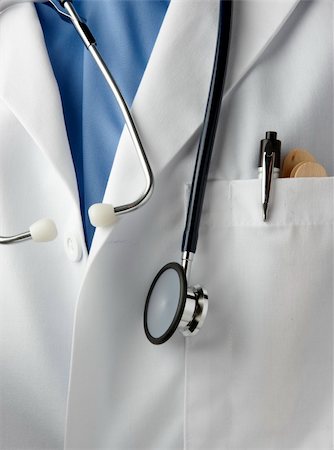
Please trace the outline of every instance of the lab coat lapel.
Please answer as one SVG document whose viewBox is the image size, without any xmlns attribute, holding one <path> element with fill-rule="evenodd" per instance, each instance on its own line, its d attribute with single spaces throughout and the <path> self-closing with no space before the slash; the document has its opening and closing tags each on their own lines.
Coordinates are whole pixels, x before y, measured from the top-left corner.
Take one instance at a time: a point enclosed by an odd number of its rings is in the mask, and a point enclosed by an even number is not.
<svg viewBox="0 0 334 450">
<path fill-rule="evenodd" d="M 78 201 L 76 179 L 66 132 L 59 93 L 47 53 L 42 32 L 34 6 L 30 3 L 24 3 L 11 6 L 1 13 L 0 42 L 0 97 L 21 123 L 40 149 L 57 171 L 77 203 Z M 15 14 L 15 20 L 6 20 L 11 14 Z M 15 27 L 11 26 L 15 22 Z"/>
<path fill-rule="evenodd" d="M 265 0 L 233 1 L 233 17 L 227 77 L 225 85 L 225 97 L 231 93 L 256 64 L 258 60 L 281 30 L 288 19 L 295 9 L 300 0 L 285 0 L 279 1 Z"/>
<path fill-rule="evenodd" d="M 194 2 L 172 0 L 169 6 L 145 72 L 132 107 L 133 114 L 155 177 L 180 149 L 198 128 L 203 118 L 210 79 L 215 47 L 218 6 L 217 2 Z M 126 128 L 122 134 L 107 186 L 104 201 L 116 205 L 133 200 L 144 189 L 144 180 L 140 165 Z M 109 230 L 96 229 L 90 255 L 90 260 L 109 236 Z"/>
<path fill-rule="evenodd" d="M 218 2 L 214 1 L 195 2 L 175 0 L 171 1 L 146 70 L 134 102 L 132 111 L 156 178 L 163 168 L 199 130 L 203 119 L 211 75 L 217 31 Z M 279 31 L 296 6 L 299 0 L 286 0 L 282 2 L 270 2 L 264 0 L 257 2 L 256 8 L 253 2 L 234 2 L 234 13 L 231 42 L 231 57 L 226 82 L 225 97 L 230 94 L 255 63 Z M 126 128 L 121 137 L 103 201 L 117 205 L 133 200 L 144 187 L 144 178 L 136 155 Z M 109 236 L 110 230 L 96 229 L 90 255 L 90 261 Z M 247 25 L 249 29 L 249 39 L 244 39 L 245 34 L 239 31 Z M 237 39 L 241 33 L 242 40 Z"/>
</svg>

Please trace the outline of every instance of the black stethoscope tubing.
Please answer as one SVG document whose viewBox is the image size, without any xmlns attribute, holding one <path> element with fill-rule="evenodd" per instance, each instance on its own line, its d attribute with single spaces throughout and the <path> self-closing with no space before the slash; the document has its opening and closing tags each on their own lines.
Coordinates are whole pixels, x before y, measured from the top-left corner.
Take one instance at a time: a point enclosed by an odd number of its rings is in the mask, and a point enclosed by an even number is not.
<svg viewBox="0 0 334 450">
<path fill-rule="evenodd" d="M 216 49 L 210 86 L 205 115 L 198 149 L 193 177 L 185 227 L 183 237 L 182 248 L 182 252 L 188 252 L 195 253 L 198 239 L 198 233 L 207 181 L 217 126 L 223 93 L 227 66 L 232 9 L 232 1 L 220 0 L 219 20 Z"/>
<path fill-rule="evenodd" d="M 219 17 L 216 47 L 212 73 L 206 109 L 197 153 L 188 206 L 186 222 L 182 242 L 182 255 L 187 255 L 184 260 L 185 266 L 175 262 L 166 264 L 157 274 L 152 283 L 147 296 L 144 311 L 144 327 L 145 333 L 150 342 L 154 344 L 161 344 L 167 341 L 178 328 L 186 336 L 197 333 L 206 317 L 208 301 L 207 293 L 202 287 L 197 285 L 189 288 L 187 283 L 190 271 L 187 266 L 196 250 L 201 216 L 205 192 L 222 100 L 224 90 L 231 30 L 232 0 L 220 0 Z M 157 302 L 155 293 L 160 290 L 159 283 L 168 271 L 173 271 L 177 276 L 179 288 L 177 306 L 172 319 L 158 334 L 152 325 L 151 303 Z M 166 299 L 165 295 L 161 295 L 161 305 L 163 310 Z M 159 291 L 163 294 L 167 291 Z"/>
</svg>

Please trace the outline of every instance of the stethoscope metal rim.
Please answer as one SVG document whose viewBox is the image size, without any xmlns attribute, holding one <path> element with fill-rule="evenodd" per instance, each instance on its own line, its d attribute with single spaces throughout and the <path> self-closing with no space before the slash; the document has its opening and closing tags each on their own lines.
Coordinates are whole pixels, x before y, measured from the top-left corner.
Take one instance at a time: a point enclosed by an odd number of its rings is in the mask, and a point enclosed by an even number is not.
<svg viewBox="0 0 334 450">
<path fill-rule="evenodd" d="M 159 345 L 169 340 L 179 326 L 180 322 L 182 318 L 186 303 L 187 295 L 187 282 L 185 273 L 183 267 L 179 263 L 175 262 L 170 262 L 161 268 L 155 277 L 152 283 L 147 296 L 144 311 L 144 327 L 145 333 L 147 337 L 152 344 Z M 155 286 L 157 282 L 160 278 L 163 273 L 171 269 L 175 270 L 179 278 L 180 286 L 180 292 L 178 304 L 174 317 L 168 329 L 159 337 L 155 337 L 149 332 L 147 321 L 148 323 L 148 311 L 151 295 Z"/>
</svg>

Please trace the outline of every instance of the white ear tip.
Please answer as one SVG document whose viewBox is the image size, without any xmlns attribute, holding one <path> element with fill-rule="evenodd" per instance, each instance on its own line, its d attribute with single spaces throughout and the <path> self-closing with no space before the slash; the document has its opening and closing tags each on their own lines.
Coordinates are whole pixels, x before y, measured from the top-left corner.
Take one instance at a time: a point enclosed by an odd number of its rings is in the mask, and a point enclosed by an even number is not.
<svg viewBox="0 0 334 450">
<path fill-rule="evenodd" d="M 88 213 L 91 224 L 96 227 L 108 227 L 112 225 L 116 222 L 117 218 L 113 206 L 109 204 L 99 203 L 94 204 L 89 208 Z"/>
<path fill-rule="evenodd" d="M 31 225 L 29 229 L 32 239 L 37 242 L 45 242 L 50 241 L 55 239 L 57 235 L 57 230 L 55 225 L 53 221 L 49 219 L 41 219 Z"/>
</svg>

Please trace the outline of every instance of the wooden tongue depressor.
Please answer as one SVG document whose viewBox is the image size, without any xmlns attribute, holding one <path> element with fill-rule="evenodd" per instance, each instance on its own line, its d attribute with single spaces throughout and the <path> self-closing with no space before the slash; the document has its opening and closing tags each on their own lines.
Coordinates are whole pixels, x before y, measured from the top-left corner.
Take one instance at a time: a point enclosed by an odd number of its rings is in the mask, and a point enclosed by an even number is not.
<svg viewBox="0 0 334 450">
<path fill-rule="evenodd" d="M 321 164 L 314 162 L 303 162 L 305 163 L 298 164 L 298 166 L 295 171 L 294 177 L 327 177 L 327 174 L 325 169 Z M 291 176 L 292 178 L 292 173 Z"/>
<path fill-rule="evenodd" d="M 294 166 L 290 174 L 290 178 L 296 177 L 295 176 L 296 172 L 300 166 L 301 167 L 304 163 L 305 165 L 305 161 L 303 161 Z"/>
<path fill-rule="evenodd" d="M 314 157 L 311 153 L 304 149 L 300 148 L 294 148 L 285 157 L 283 162 L 282 177 L 290 177 L 291 172 L 296 165 L 303 162 L 314 162 L 316 161 Z"/>
</svg>

